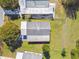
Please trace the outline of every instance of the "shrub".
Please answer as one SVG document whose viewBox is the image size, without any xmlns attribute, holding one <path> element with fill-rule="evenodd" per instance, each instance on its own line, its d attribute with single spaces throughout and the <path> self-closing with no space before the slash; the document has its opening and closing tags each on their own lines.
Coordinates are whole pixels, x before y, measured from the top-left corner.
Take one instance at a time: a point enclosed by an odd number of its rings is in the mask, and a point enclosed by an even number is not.
<svg viewBox="0 0 79 59">
<path fill-rule="evenodd" d="M 61 53 L 62 57 L 65 57 L 66 55 L 66 51 L 64 47 Z"/>
<path fill-rule="evenodd" d="M 50 59 L 50 52 L 49 54 L 50 49 L 49 45 L 43 45 L 43 52 L 44 58 L 42 59 Z"/>
</svg>

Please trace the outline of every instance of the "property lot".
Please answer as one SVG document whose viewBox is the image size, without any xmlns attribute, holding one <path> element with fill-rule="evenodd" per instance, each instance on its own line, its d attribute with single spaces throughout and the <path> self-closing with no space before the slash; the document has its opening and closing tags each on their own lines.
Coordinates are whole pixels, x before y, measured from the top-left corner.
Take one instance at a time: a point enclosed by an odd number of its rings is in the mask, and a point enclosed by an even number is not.
<svg viewBox="0 0 79 59">
<path fill-rule="evenodd" d="M 41 20 L 35 20 L 33 19 L 31 20 L 35 22 L 36 21 L 43 21 L 41 22 L 45 21 L 50 22 L 51 26 L 51 37 L 49 45 L 50 45 L 50 59 L 63 59 L 63 58 L 61 55 L 62 49 L 65 48 L 66 50 L 66 57 L 64 59 L 71 59 L 70 53 L 72 48 L 73 50 L 75 47 L 75 41 L 79 39 L 79 27 L 78 29 L 79 24 L 79 20 L 71 20 L 67 19 L 67 22 L 66 20 L 64 24 L 60 19 L 60 21 L 56 20 L 52 21 L 43 19 Z M 3 54 L 4 56 L 15 57 L 15 53 L 18 51 L 26 51 L 41 52 L 42 54 L 42 48 L 43 44 L 28 44 L 28 42 L 23 42 L 22 47 L 17 49 L 16 52 L 12 53 L 11 53 L 6 45 L 5 44 Z M 15 21 L 17 25 L 20 25 L 21 20 L 20 19 L 18 20 L 13 21 L 15 24 Z M 8 55 L 7 53 L 8 51 Z M 8 49 L 5 49 L 6 48 Z"/>
<path fill-rule="evenodd" d="M 79 37 L 79 26 L 78 28 L 79 24 L 79 12 L 77 12 L 78 16 L 77 14 L 77 19 L 76 20 L 68 19 L 70 18 L 66 17 L 66 14 L 63 8 L 63 6 L 61 6 L 61 4 L 57 1 L 56 0 L 57 4 L 56 15 L 56 19 L 52 20 L 48 19 L 38 19 L 40 20 L 36 19 L 32 19 L 30 20 L 34 22 L 38 21 L 42 22 L 47 21 L 45 22 L 50 22 L 51 26 L 51 37 L 49 45 L 50 45 L 50 59 L 71 59 L 71 55 L 70 54 L 71 50 L 75 48 L 76 43 L 75 43 L 77 39 L 78 41 Z M 23 42 L 22 47 L 18 48 L 14 53 L 10 52 L 9 48 L 7 47 L 5 43 L 3 44 L 5 44 L 4 47 L 3 52 L 3 56 L 14 57 L 15 57 L 17 51 L 26 51 L 41 52 L 42 54 L 42 46 L 45 44 L 28 44 L 28 42 Z M 20 24 L 22 20 L 23 22 L 23 19 L 18 19 L 11 21 L 13 22 L 17 25 L 18 25 L 20 29 Z M 63 58 L 61 55 L 62 49 L 65 48 L 66 52 L 66 57 Z M 78 59 L 79 57 L 75 58 L 72 59 Z M 27 18 L 26 20 L 28 20 Z"/>
</svg>

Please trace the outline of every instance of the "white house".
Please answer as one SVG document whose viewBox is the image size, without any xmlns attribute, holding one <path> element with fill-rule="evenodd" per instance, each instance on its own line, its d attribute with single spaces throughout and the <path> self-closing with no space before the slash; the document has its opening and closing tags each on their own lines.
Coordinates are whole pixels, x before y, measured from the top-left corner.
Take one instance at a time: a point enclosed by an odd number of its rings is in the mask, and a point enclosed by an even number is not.
<svg viewBox="0 0 79 59">
<path fill-rule="evenodd" d="M 30 22 L 22 21 L 21 24 L 21 38 L 23 41 L 34 42 L 49 42 L 50 40 L 50 32 L 51 28 L 50 27 L 50 23 L 48 22 Z"/>
<path fill-rule="evenodd" d="M 0 7 L 0 28 L 4 23 L 4 15 L 5 15 L 4 11 L 2 7 Z"/>
<path fill-rule="evenodd" d="M 16 59 L 42 59 L 43 55 L 41 53 L 37 53 L 25 51 L 26 52 L 17 52 L 16 57 Z"/>
<path fill-rule="evenodd" d="M 43 19 L 43 17 L 48 15 L 52 15 L 52 18 L 55 18 L 55 3 L 50 3 L 49 0 L 19 0 L 20 11 L 20 15 L 24 14 L 29 15 L 27 14 L 33 15 L 33 18 L 35 14 L 36 18 L 39 14 Z"/>
</svg>

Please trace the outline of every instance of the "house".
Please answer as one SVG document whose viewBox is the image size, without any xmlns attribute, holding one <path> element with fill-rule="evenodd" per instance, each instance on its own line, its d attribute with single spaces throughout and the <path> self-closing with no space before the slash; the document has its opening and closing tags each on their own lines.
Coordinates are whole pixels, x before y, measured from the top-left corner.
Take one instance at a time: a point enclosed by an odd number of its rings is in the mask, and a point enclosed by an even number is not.
<svg viewBox="0 0 79 59">
<path fill-rule="evenodd" d="M 32 18 L 51 18 L 49 17 L 55 18 L 55 3 L 50 3 L 49 0 L 19 0 L 20 11 L 20 15 L 22 18 L 22 15 L 31 15 Z"/>
<path fill-rule="evenodd" d="M 0 28 L 4 23 L 4 14 L 5 14 L 3 9 L 4 8 L 0 7 Z"/>
<path fill-rule="evenodd" d="M 30 22 L 22 21 L 21 24 L 21 38 L 23 41 L 34 42 L 49 42 L 50 40 L 50 32 L 51 28 L 50 27 L 50 23 L 48 22 Z"/>
<path fill-rule="evenodd" d="M 17 52 L 16 57 L 16 59 L 42 59 L 43 55 L 39 53 L 37 53 L 25 51 L 26 52 Z"/>
<path fill-rule="evenodd" d="M 42 59 L 43 58 L 43 54 L 42 53 L 38 53 L 25 51 L 23 52 L 17 52 L 16 57 L 16 58 L 7 57 L 3 56 L 0 56 L 0 59 Z"/>
</svg>

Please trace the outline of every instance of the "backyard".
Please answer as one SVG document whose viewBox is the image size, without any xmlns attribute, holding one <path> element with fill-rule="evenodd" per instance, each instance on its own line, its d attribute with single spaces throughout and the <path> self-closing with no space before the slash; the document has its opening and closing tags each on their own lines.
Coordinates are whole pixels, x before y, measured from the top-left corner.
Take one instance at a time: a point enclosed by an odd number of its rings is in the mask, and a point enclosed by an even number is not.
<svg viewBox="0 0 79 59">
<path fill-rule="evenodd" d="M 75 41 L 79 39 L 79 27 L 78 29 L 79 24 L 79 20 L 77 19 L 78 20 L 74 20 L 66 19 L 63 23 L 62 20 L 53 20 L 55 21 L 47 20 L 43 20 L 42 21 L 46 21 L 50 22 L 51 26 L 51 34 L 50 45 L 49 43 L 50 47 L 50 59 L 63 59 L 62 55 L 61 57 L 61 52 L 64 47 L 66 50 L 66 55 L 65 59 L 71 59 L 70 53 L 72 48 L 73 50 L 75 47 Z M 4 45 L 4 46 L 3 54 L 4 56 L 15 57 L 15 55 L 17 51 L 29 51 L 38 52 L 42 53 L 42 48 L 43 44 L 28 44 L 28 42 L 23 42 L 22 47 L 17 49 L 16 52 L 13 53 L 11 53 L 6 45 Z M 15 24 L 20 25 L 20 21 L 22 20 L 16 20 L 12 22 L 17 23 Z M 34 21 L 41 21 L 41 20 L 31 20 Z"/>
<path fill-rule="evenodd" d="M 71 50 L 75 48 L 76 42 L 75 44 L 76 40 L 79 40 L 79 26 L 78 28 L 79 24 L 79 12 L 77 12 L 77 18 L 75 20 L 69 19 L 71 18 L 66 17 L 66 15 L 65 11 L 63 7 L 60 3 L 62 1 L 58 0 L 55 2 L 57 3 L 56 12 L 56 19 L 52 20 L 46 19 L 39 19 L 41 20 L 35 19 L 31 19 L 31 21 L 37 21 L 44 22 L 42 21 L 50 22 L 51 26 L 51 35 L 50 39 L 51 37 L 50 41 L 49 46 L 50 44 L 50 59 L 71 59 L 71 55 L 70 54 Z M 23 42 L 22 47 L 18 48 L 14 53 L 10 52 L 10 51 L 4 42 L 3 52 L 3 56 L 13 57 L 13 59 L 16 55 L 16 52 L 19 51 L 30 51 L 42 53 L 42 46 L 45 44 L 30 44 L 27 42 Z M 18 25 L 20 29 L 20 21 L 21 23 L 22 19 L 15 19 L 17 20 L 12 20 L 12 22 L 13 22 L 17 25 Z M 62 49 L 65 48 L 66 50 L 66 56 L 63 58 L 61 55 Z M 78 59 L 79 57 L 75 58 L 74 56 L 74 59 Z"/>
</svg>

